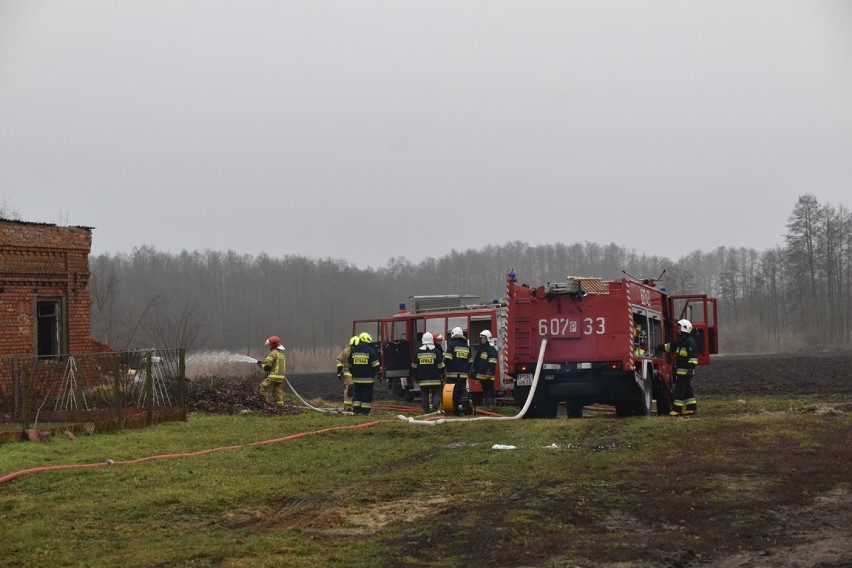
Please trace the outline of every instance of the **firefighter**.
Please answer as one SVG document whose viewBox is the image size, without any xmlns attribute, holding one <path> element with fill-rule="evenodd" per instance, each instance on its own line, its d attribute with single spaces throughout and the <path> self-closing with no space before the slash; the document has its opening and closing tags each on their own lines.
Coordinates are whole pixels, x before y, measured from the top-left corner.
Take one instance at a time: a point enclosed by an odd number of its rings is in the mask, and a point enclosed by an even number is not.
<svg viewBox="0 0 852 568">
<path fill-rule="evenodd" d="M 439 359 L 443 360 L 443 337 L 440 332 L 436 332 L 432 334 L 433 338 L 433 341 L 435 349 L 439 354 Z"/>
<path fill-rule="evenodd" d="M 372 346 L 372 337 L 369 333 L 363 332 L 359 335 L 357 345 L 352 346 L 347 361 L 352 377 L 353 384 L 352 407 L 353 413 L 357 415 L 370 415 L 373 397 L 374 384 L 380 377 L 381 371 L 379 357 L 376 351 Z"/>
<path fill-rule="evenodd" d="M 338 380 L 342 381 L 344 385 L 343 394 L 343 407 L 345 412 L 352 412 L 352 398 L 354 389 L 351 371 L 348 362 L 349 356 L 353 347 L 358 345 L 360 341 L 359 336 L 354 336 L 349 340 L 349 345 L 342 350 L 337 356 L 337 374 Z"/>
<path fill-rule="evenodd" d="M 470 397 L 467 385 L 467 381 L 470 369 L 470 345 L 461 327 L 455 327 L 451 331 L 444 356 L 446 383 L 454 385 L 453 392 L 453 405 L 457 414 L 465 414 L 470 413 Z"/>
<path fill-rule="evenodd" d="M 285 379 L 286 363 L 282 342 L 278 336 L 271 336 L 266 340 L 265 345 L 269 347 L 269 351 L 265 359 L 257 361 L 257 365 L 268 374 L 261 384 L 259 390 L 260 393 L 269 404 L 273 402 L 282 408 L 284 406 L 283 383 Z"/>
<path fill-rule="evenodd" d="M 694 414 L 697 410 L 697 403 L 693 393 L 692 380 L 695 368 L 698 363 L 698 346 L 692 334 L 693 327 L 691 322 L 685 319 L 677 321 L 678 330 L 678 338 L 673 342 L 664 344 L 657 348 L 668 353 L 673 353 L 676 357 L 674 364 L 674 398 L 670 415 L 675 416 Z"/>
<path fill-rule="evenodd" d="M 470 367 L 470 349 L 468 341 L 465 337 L 463 331 L 459 326 L 452 329 L 450 338 L 447 345 L 447 349 L 444 353 L 444 360 L 446 367 L 446 377 L 448 382 L 458 383 L 462 382 L 468 378 Z"/>
<path fill-rule="evenodd" d="M 410 376 L 420 386 L 423 414 L 441 411 L 441 386 L 445 367 L 442 351 L 434 345 L 434 336 L 427 331 L 421 338 L 421 344 L 411 364 Z"/>
<path fill-rule="evenodd" d="M 476 350 L 471 357 L 471 367 L 469 373 L 470 377 L 479 380 L 482 385 L 482 403 L 485 405 L 496 405 L 495 372 L 497 361 L 497 351 L 494 345 L 491 344 L 492 336 L 490 331 L 486 329 L 481 332 L 479 336 L 480 342 Z"/>
</svg>

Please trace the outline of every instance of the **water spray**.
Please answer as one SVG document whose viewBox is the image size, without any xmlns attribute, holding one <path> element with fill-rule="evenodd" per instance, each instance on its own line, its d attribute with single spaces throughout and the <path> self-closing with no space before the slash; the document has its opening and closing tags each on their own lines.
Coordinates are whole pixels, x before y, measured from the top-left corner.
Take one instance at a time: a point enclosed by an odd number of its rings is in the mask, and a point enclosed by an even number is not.
<svg viewBox="0 0 852 568">
<path fill-rule="evenodd" d="M 246 355 L 222 351 L 212 352 L 193 353 L 186 356 L 186 365 L 211 364 L 240 363 L 247 363 L 256 364 L 257 359 Z"/>
</svg>

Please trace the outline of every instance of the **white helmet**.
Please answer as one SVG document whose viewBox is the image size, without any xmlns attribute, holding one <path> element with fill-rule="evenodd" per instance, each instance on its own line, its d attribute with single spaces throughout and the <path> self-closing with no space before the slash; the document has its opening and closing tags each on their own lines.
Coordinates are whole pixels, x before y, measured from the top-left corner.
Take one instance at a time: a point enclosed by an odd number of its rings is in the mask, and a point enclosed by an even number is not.
<svg viewBox="0 0 852 568">
<path fill-rule="evenodd" d="M 425 332 L 422 337 L 421 342 L 424 345 L 434 345 L 433 335 L 429 332 Z"/>
<path fill-rule="evenodd" d="M 681 319 L 677 323 L 681 332 L 688 334 L 692 332 L 693 328 L 692 324 L 689 320 Z"/>
<path fill-rule="evenodd" d="M 484 337 L 490 342 L 492 338 L 492 335 L 490 331 L 490 330 L 485 329 L 487 330 L 483 330 L 480 334 L 480 337 Z"/>
<path fill-rule="evenodd" d="M 461 338 L 464 336 L 463 331 L 460 327 L 456 327 L 451 330 L 451 337 L 454 338 Z"/>
</svg>

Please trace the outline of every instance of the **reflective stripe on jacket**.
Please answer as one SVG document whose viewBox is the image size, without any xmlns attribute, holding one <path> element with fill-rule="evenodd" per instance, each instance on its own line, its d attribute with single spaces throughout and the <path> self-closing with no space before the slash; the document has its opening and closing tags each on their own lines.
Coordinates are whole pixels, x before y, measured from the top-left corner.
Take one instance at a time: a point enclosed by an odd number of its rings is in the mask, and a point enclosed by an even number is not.
<svg viewBox="0 0 852 568">
<path fill-rule="evenodd" d="M 272 349 L 266 357 L 262 367 L 268 374 L 267 379 L 274 382 L 282 382 L 285 380 L 286 364 L 284 353 L 276 349 Z"/>
<path fill-rule="evenodd" d="M 444 361 L 446 368 L 446 373 L 448 378 L 467 378 L 470 367 L 470 348 L 467 340 L 463 338 L 451 338 L 448 343 L 447 350 L 444 354 Z"/>
<path fill-rule="evenodd" d="M 337 363 L 337 367 L 338 373 L 347 378 L 351 378 L 352 376 L 348 363 L 348 359 L 351 351 L 351 346 L 346 346 L 338 355 L 336 359 Z"/>
<path fill-rule="evenodd" d="M 373 383 L 380 372 L 380 363 L 378 355 L 374 349 L 367 343 L 360 343 L 359 345 L 352 347 L 347 361 L 354 383 L 365 384 Z"/>
<path fill-rule="evenodd" d="M 494 378 L 497 361 L 497 353 L 496 348 L 489 343 L 481 344 L 480 345 L 472 358 L 472 370 L 477 380 L 493 380 Z"/>
<path fill-rule="evenodd" d="M 697 345 L 693 337 L 687 336 L 676 341 L 664 344 L 664 350 L 668 353 L 672 353 L 676 355 L 675 365 L 677 377 L 693 377 L 695 368 L 698 364 L 698 360 L 697 356 L 698 350 Z"/>
<path fill-rule="evenodd" d="M 415 355 L 415 357 L 411 364 L 412 372 L 414 378 L 421 387 L 426 386 L 437 386 L 441 384 L 442 374 L 445 367 L 443 360 L 443 353 L 437 348 L 430 349 L 421 347 Z"/>
</svg>

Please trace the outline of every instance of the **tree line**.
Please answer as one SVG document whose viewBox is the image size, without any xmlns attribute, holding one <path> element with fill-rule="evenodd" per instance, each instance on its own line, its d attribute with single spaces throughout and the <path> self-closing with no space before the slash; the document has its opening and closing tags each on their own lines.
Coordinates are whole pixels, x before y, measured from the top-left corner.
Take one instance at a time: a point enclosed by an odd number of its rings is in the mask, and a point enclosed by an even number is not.
<svg viewBox="0 0 852 568">
<path fill-rule="evenodd" d="M 281 335 L 287 346 L 315 349 L 346 344 L 353 320 L 389 316 L 413 295 L 449 294 L 474 295 L 487 302 L 505 295 L 505 273 L 514 268 L 519 280 L 533 285 L 562 280 L 569 275 L 621 278 L 625 273 L 642 278 L 655 278 L 665 270 L 663 281 L 671 294 L 704 293 L 719 299 L 720 350 L 730 353 L 849 347 L 852 316 L 852 218 L 848 209 L 819 203 L 813 195 L 800 196 L 788 219 L 784 242 L 768 250 L 720 247 L 710 252 L 695 251 L 675 262 L 665 257 L 649 256 L 613 244 L 581 243 L 531 246 L 519 241 L 460 251 L 414 263 L 396 256 L 379 269 L 361 269 L 341 259 L 318 259 L 295 255 L 273 257 L 266 254 L 255 256 L 208 250 L 172 254 L 143 245 L 128 253 L 90 256 L 93 337 L 119 349 L 158 346 L 240 351 L 260 345 L 268 335 Z"/>
</svg>

